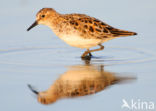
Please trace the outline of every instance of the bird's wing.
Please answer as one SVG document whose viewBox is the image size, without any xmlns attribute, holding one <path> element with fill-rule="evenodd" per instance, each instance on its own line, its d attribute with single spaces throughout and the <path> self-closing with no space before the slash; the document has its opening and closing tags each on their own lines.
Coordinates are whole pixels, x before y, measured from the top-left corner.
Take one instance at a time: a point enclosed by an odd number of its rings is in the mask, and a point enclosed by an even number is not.
<svg viewBox="0 0 156 111">
<path fill-rule="evenodd" d="M 85 37 L 94 37 L 94 38 L 96 37 L 97 39 L 113 37 L 125 36 L 136 35 L 136 33 L 135 32 L 131 32 L 118 29 L 115 28 L 93 17 L 88 16 L 84 14 L 70 14 L 69 18 L 67 19 L 69 20 L 71 25 L 73 25 L 74 28 L 80 30 L 81 34 L 83 35 L 83 34 L 87 36 Z"/>
</svg>

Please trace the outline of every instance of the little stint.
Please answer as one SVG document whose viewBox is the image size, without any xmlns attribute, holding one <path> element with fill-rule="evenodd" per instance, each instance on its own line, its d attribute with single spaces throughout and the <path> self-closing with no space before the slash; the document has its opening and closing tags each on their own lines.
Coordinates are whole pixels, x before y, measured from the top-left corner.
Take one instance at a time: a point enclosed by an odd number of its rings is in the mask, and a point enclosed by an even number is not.
<svg viewBox="0 0 156 111">
<path fill-rule="evenodd" d="M 136 35 L 137 33 L 129 31 L 121 30 L 113 27 L 93 17 L 83 14 L 75 14 L 77 13 L 71 14 L 61 14 L 55 11 L 54 9 L 50 8 L 43 8 L 38 12 L 36 16 L 36 21 L 26 30 L 28 31 L 32 28 L 39 24 L 42 24 L 47 26 L 50 27 L 57 36 L 68 44 L 74 47 L 76 47 L 84 49 L 84 48 L 87 49 L 82 55 L 81 57 L 84 58 L 88 56 L 91 57 L 91 52 L 99 51 L 104 49 L 104 46 L 101 44 L 107 41 L 115 38 L 129 36 Z M 96 45 L 100 46 L 100 48 L 92 50 L 89 49 L 92 47 L 98 46 Z"/>
</svg>

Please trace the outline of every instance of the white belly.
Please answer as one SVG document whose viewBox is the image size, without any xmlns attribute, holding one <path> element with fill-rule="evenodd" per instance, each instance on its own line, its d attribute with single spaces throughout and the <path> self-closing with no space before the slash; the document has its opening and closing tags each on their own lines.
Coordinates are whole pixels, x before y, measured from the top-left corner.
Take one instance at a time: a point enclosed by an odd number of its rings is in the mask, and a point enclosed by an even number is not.
<svg viewBox="0 0 156 111">
<path fill-rule="evenodd" d="M 89 49 L 90 48 L 96 46 L 101 43 L 102 40 L 96 39 L 86 39 L 79 36 L 73 35 L 75 36 L 64 35 L 63 36 L 59 36 L 59 38 L 66 42 L 68 44 L 74 47 L 83 48 Z"/>
</svg>

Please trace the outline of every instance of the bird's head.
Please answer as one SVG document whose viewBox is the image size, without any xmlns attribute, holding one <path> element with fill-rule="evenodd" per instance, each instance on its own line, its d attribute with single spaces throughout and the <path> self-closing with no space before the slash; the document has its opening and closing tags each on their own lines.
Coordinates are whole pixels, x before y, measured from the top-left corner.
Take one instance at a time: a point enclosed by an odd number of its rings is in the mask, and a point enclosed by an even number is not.
<svg viewBox="0 0 156 111">
<path fill-rule="evenodd" d="M 41 24 L 49 26 L 53 20 L 54 19 L 58 16 L 58 14 L 54 9 L 50 8 L 44 8 L 40 10 L 36 15 L 36 19 L 35 22 L 26 30 L 28 31 L 39 24 Z"/>
</svg>

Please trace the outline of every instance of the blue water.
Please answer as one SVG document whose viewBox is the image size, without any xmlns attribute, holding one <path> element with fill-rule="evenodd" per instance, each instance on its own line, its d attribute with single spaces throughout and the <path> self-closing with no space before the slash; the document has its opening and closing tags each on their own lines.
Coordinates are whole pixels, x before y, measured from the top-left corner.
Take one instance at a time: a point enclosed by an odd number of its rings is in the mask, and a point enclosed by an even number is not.
<svg viewBox="0 0 156 111">
<path fill-rule="evenodd" d="M 155 31 L 156 27 L 156 17 L 155 13 L 156 7 L 156 0 L 116 0 L 118 1 L 110 0 L 98 0 L 94 1 L 88 0 L 68 0 L 64 1 L 60 0 L 41 0 L 37 1 L 25 0 L 16 0 L 12 1 L 6 0 L 1 2 L 1 8 L 0 13 L 1 17 L 0 22 L 1 25 L 0 30 L 0 87 L 0 109 L 6 111 L 25 111 L 30 110 L 59 111 L 64 110 L 73 111 L 88 110 L 93 111 L 97 110 L 102 111 L 106 110 L 113 111 L 117 110 L 124 111 L 127 109 L 121 109 L 122 99 L 129 101 L 132 99 L 144 101 L 153 101 L 156 105 L 156 76 L 155 74 L 156 70 L 155 65 L 156 67 L 156 45 L 155 47 L 156 39 L 156 35 Z M 85 62 L 81 60 L 80 56 L 84 50 L 71 47 L 66 44 L 54 35 L 48 27 L 44 26 L 37 26 L 29 32 L 25 31 L 35 20 L 35 15 L 39 9 L 45 7 L 51 7 L 62 13 L 84 13 L 98 18 L 115 27 L 137 32 L 137 36 L 115 39 L 103 44 L 106 50 L 93 53 L 95 57 L 89 63 L 93 65 L 104 65 L 105 70 L 117 74 L 115 75 L 134 76 L 138 79 L 135 82 L 122 84 L 116 84 L 94 95 L 72 99 L 62 99 L 53 104 L 47 106 L 38 103 L 36 97 L 33 96 L 32 92 L 28 89 L 27 84 L 32 84 L 40 91 L 44 91 L 62 74 L 67 71 L 68 67 L 76 65 L 85 65 Z"/>
</svg>

